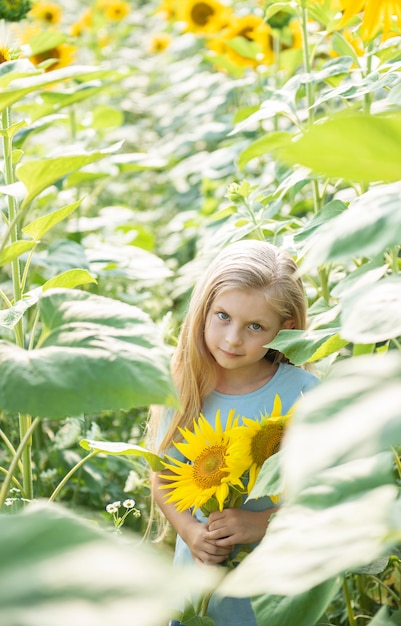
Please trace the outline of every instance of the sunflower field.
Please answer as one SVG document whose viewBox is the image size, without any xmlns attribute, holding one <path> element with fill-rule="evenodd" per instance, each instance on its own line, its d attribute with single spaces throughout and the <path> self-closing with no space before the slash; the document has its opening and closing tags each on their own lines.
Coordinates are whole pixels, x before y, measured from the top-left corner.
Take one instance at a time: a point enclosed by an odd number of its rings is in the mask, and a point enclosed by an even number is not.
<svg viewBox="0 0 401 626">
<path fill-rule="evenodd" d="M 132 626 L 166 626 L 175 607 L 195 590 L 251 598 L 258 626 L 394 626 L 401 620 L 401 0 L 0 0 L 0 626 L 105 626 L 116 620 Z M 307 331 L 281 330 L 271 345 L 297 365 L 311 367 L 323 383 L 299 401 L 282 449 L 264 464 L 253 491 L 255 497 L 273 493 L 283 478 L 287 492 L 259 547 L 223 578 L 214 568 L 187 571 L 172 567 L 172 534 L 157 540 L 148 471 L 158 460 L 145 447 L 145 428 L 150 404 L 178 405 L 169 366 L 190 291 L 212 256 L 228 242 L 246 238 L 266 240 L 289 250 L 299 266 L 310 306 Z M 206 617 L 195 616 L 184 624 L 211 626 Z"/>
</svg>

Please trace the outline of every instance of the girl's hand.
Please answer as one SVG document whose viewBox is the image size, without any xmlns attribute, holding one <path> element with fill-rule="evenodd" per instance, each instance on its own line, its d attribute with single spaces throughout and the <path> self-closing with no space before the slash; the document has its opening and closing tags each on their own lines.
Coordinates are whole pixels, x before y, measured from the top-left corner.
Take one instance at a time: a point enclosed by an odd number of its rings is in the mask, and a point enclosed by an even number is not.
<svg viewBox="0 0 401 626">
<path fill-rule="evenodd" d="M 229 555 L 233 548 L 233 546 L 227 542 L 223 545 L 218 545 L 216 541 L 207 537 L 209 534 L 205 523 L 198 522 L 193 524 L 186 530 L 184 540 L 187 544 L 195 561 L 200 561 L 209 564 L 217 564 L 223 562 Z"/>
<path fill-rule="evenodd" d="M 236 508 L 213 512 L 210 514 L 207 525 L 208 529 L 205 538 L 206 541 L 213 541 L 217 547 L 231 547 L 236 544 L 250 544 L 258 542 L 264 537 L 270 516 L 278 509 L 274 508 L 259 512 Z"/>
</svg>

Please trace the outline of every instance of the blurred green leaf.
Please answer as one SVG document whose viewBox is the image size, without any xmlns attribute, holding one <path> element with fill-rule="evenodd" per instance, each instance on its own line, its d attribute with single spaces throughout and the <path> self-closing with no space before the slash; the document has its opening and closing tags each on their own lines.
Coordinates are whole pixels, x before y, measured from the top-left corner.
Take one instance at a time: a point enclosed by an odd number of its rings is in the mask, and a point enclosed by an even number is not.
<svg viewBox="0 0 401 626">
<path fill-rule="evenodd" d="M 89 451 L 89 450 L 103 453 L 109 455 L 130 455 L 143 457 L 149 464 L 151 468 L 155 471 L 164 469 L 164 466 L 161 457 L 142 447 L 137 445 L 121 442 L 97 441 L 86 439 L 80 441 L 81 447 Z"/>
<path fill-rule="evenodd" d="M 255 141 L 246 148 L 240 155 L 238 161 L 238 165 L 240 169 L 243 169 L 248 162 L 254 158 L 261 156 L 279 147 L 284 141 L 288 141 L 289 133 L 282 131 L 272 132 L 265 136 Z"/>
<path fill-rule="evenodd" d="M 360 565 L 367 565 L 401 541 L 401 513 L 397 487 L 393 485 L 384 485 L 327 509 L 315 509 L 297 504 L 282 506 L 270 523 L 265 538 L 237 568 L 228 574 L 219 588 L 219 592 L 241 597 L 266 593 L 284 595 L 301 594 L 316 586 Z"/>
<path fill-rule="evenodd" d="M 18 178 L 25 186 L 28 193 L 22 205 L 22 208 L 27 205 L 40 193 L 45 189 L 70 173 L 99 160 L 115 152 L 121 148 L 122 141 L 106 149 L 87 153 L 83 152 L 74 154 L 69 154 L 65 156 L 34 160 L 25 162 L 16 167 L 16 174 Z"/>
<path fill-rule="evenodd" d="M 0 367 L 2 374 L 0 381 L 1 409 L 57 418 L 109 409 L 126 409 L 136 406 L 147 406 L 152 403 L 176 405 L 176 396 L 170 373 L 170 355 L 162 340 L 159 330 L 146 314 L 136 307 L 111 299 L 93 295 L 77 290 L 68 289 L 45 291 L 39 302 L 41 317 L 44 327 L 42 338 L 35 350 L 25 350 L 5 341 L 0 341 Z"/>
<path fill-rule="evenodd" d="M 256 619 L 258 626 L 263 626 L 267 624 L 270 626 L 280 626 L 292 624 L 299 626 L 315 626 L 317 621 L 322 615 L 327 607 L 337 594 L 341 584 L 341 578 L 338 577 L 324 582 L 317 586 L 303 593 L 289 596 L 269 595 L 262 595 L 252 599 L 252 607 L 255 613 Z"/>
<path fill-rule="evenodd" d="M 401 392 L 401 356 L 395 352 L 388 352 L 382 355 L 366 355 L 340 361 L 332 367 L 330 372 L 321 385 L 307 393 L 298 404 L 294 418 L 286 434 L 286 439 L 282 457 L 285 470 L 287 494 L 293 496 L 310 483 L 319 472 L 339 464 L 355 459 L 372 456 L 399 444 L 401 429 L 401 406 L 399 401 Z M 319 446 L 312 443 L 319 442 Z"/>
<path fill-rule="evenodd" d="M 342 328 L 341 333 L 344 338 L 355 343 L 367 344 L 384 341 L 401 336 L 401 278 L 397 276 L 385 278 L 371 285 L 367 285 L 351 292 L 343 300 L 341 319 Z"/>
<path fill-rule="evenodd" d="M 96 279 L 86 270 L 82 269 L 71 269 L 50 279 L 43 284 L 42 290 L 45 291 L 56 288 L 67 288 L 71 289 L 81 285 L 93 283 L 97 283 Z"/>
<path fill-rule="evenodd" d="M 105 532 L 56 505 L 35 504 L 19 515 L 0 515 L 0 575 L 2 582 L 0 589 L 0 623 L 4 626 L 67 626 L 78 624 L 108 626 L 112 623 L 127 623 L 127 616 L 133 616 L 134 622 L 145 626 L 159 626 L 167 621 L 175 609 L 183 602 L 185 595 L 212 587 L 219 578 L 219 573 L 213 569 L 192 568 L 188 571 L 175 569 L 161 554 L 132 533 L 121 536 Z"/>
<path fill-rule="evenodd" d="M 379 185 L 353 200 L 348 207 L 339 215 L 320 227 L 316 229 L 308 241 L 305 256 L 300 267 L 301 272 L 306 272 L 329 261 L 337 262 L 365 256 L 372 257 L 382 254 L 388 248 L 398 244 L 401 240 L 401 213 L 399 205 L 399 200 L 401 192 L 401 183 L 397 182 L 386 185 Z"/>
<path fill-rule="evenodd" d="M 401 117 L 395 114 L 391 116 L 369 116 L 361 114 L 350 114 L 346 115 L 342 114 L 325 121 L 316 123 L 300 137 L 297 138 L 285 146 L 279 147 L 276 153 L 279 159 L 289 164 L 300 164 L 310 168 L 317 173 L 332 177 L 365 183 L 382 181 L 388 182 L 401 180 Z"/>
</svg>

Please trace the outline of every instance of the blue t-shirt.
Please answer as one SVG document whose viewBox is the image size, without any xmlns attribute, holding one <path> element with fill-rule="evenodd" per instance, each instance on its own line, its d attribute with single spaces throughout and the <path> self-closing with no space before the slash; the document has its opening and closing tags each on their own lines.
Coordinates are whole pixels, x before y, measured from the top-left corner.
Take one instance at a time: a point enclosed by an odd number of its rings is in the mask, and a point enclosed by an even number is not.
<svg viewBox="0 0 401 626">
<path fill-rule="evenodd" d="M 214 427 L 216 413 L 219 409 L 223 430 L 225 426 L 229 412 L 235 408 L 235 414 L 240 416 L 239 424 L 243 423 L 241 417 L 260 420 L 261 415 L 272 413 L 275 397 L 278 393 L 282 403 L 282 414 L 286 414 L 294 404 L 305 392 L 319 384 L 318 378 L 304 370 L 289 364 L 280 363 L 274 376 L 262 387 L 250 393 L 239 395 L 231 395 L 214 391 L 205 400 L 201 412 Z M 214 621 L 216 626 L 257 626 L 249 598 L 234 598 L 213 596 L 209 604 L 208 614 Z M 192 556 L 186 543 L 177 535 L 174 563 L 178 565 L 187 565 L 193 562 Z M 274 506 L 269 497 L 263 497 L 243 504 L 241 508 L 257 511 L 265 510 Z M 172 417 L 170 412 L 161 427 L 157 438 L 161 441 Z M 179 460 L 186 460 L 174 446 L 167 454 Z M 199 509 L 196 514 L 198 521 L 207 522 L 205 518 Z"/>
</svg>

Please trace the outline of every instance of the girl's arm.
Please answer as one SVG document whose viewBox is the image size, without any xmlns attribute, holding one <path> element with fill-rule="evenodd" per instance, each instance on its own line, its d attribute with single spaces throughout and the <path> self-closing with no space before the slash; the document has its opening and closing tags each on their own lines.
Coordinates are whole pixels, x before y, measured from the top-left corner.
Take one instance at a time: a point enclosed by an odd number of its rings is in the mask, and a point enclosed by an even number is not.
<svg viewBox="0 0 401 626">
<path fill-rule="evenodd" d="M 199 561 L 211 564 L 216 564 L 224 561 L 233 549 L 233 544 L 217 545 L 216 541 L 208 536 L 208 532 L 206 524 L 200 522 L 192 515 L 190 511 L 179 512 L 176 508 L 174 504 L 164 502 L 168 491 L 159 488 L 159 485 L 168 483 L 155 472 L 152 477 L 152 494 L 155 501 L 167 519 L 188 546 L 195 561 Z M 166 474 L 169 472 L 165 471 L 162 473 Z"/>
<path fill-rule="evenodd" d="M 245 544 L 250 544 L 258 542 L 264 537 L 268 524 L 271 515 L 277 511 L 277 506 L 263 511 L 254 511 L 236 508 L 217 511 L 210 514 L 208 522 L 208 530 L 205 539 L 210 541 L 214 541 L 216 546 L 225 547 L 226 545 Z"/>
</svg>

